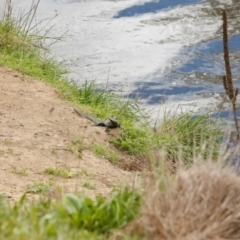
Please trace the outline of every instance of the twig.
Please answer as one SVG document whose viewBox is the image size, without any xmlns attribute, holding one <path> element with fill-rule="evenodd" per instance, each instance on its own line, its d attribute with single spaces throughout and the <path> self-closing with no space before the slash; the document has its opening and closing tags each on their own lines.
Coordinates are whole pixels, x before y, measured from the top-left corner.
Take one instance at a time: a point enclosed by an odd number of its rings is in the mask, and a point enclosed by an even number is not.
<svg viewBox="0 0 240 240">
<path fill-rule="evenodd" d="M 228 41 L 228 31 L 227 18 L 227 14 L 225 9 L 224 8 L 222 13 L 223 19 L 223 43 L 224 57 L 226 74 L 227 75 L 223 76 L 223 85 L 228 96 L 232 104 L 234 116 L 234 118 L 237 134 L 237 140 L 239 140 L 240 138 L 238 123 L 237 115 L 236 100 L 238 93 L 238 88 L 234 89 L 233 85 L 231 68 L 229 56 Z"/>
</svg>

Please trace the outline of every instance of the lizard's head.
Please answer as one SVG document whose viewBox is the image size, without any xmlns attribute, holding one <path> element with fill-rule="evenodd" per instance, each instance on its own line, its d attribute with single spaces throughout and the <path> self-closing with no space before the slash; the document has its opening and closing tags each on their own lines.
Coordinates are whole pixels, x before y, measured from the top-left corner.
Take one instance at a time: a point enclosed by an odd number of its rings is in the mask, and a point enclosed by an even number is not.
<svg viewBox="0 0 240 240">
<path fill-rule="evenodd" d="M 112 127 L 116 127 L 121 128 L 121 125 L 118 121 L 116 117 L 112 116 L 110 116 L 109 119 L 110 123 L 111 121 Z"/>
</svg>

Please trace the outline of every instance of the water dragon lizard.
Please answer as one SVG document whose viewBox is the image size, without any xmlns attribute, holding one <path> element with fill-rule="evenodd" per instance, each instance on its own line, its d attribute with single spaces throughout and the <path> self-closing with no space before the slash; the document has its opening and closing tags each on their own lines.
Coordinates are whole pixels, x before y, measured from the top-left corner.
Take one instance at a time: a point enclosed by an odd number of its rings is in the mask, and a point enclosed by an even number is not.
<svg viewBox="0 0 240 240">
<path fill-rule="evenodd" d="M 91 116 L 81 112 L 75 108 L 74 107 L 75 112 L 80 116 L 85 118 L 95 123 L 95 126 L 102 126 L 106 127 L 106 130 L 104 131 L 109 132 L 110 130 L 110 128 L 121 128 L 121 125 L 116 118 L 116 117 L 111 116 L 107 119 L 109 120 L 103 120 L 96 118 L 95 118 Z"/>
</svg>

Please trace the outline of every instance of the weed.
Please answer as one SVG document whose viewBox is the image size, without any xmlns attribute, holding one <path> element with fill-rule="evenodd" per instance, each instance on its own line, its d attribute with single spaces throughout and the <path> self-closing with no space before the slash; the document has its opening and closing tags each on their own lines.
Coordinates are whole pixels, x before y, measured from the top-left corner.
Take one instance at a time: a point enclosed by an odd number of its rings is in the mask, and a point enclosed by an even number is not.
<svg viewBox="0 0 240 240">
<path fill-rule="evenodd" d="M 59 219 L 63 219 L 67 223 L 74 227 L 81 229 L 82 228 L 86 229 L 89 231 L 96 231 L 100 233 L 104 233 L 112 229 L 121 227 L 128 222 L 132 220 L 137 213 L 140 205 L 140 197 L 137 193 L 126 190 L 116 195 L 106 202 L 105 202 L 103 198 L 99 197 L 94 201 L 88 198 L 81 198 L 71 194 L 65 195 L 62 203 L 58 205 L 57 210 L 53 217 Z"/>
<path fill-rule="evenodd" d="M 3 150 L 0 150 L 0 156 L 3 156 L 5 153 Z"/>
<path fill-rule="evenodd" d="M 93 189 L 91 190 L 95 189 L 95 183 L 94 183 L 90 181 L 87 181 L 83 183 L 83 187 L 90 189 Z"/>
<path fill-rule="evenodd" d="M 97 155 L 105 157 L 106 159 L 112 163 L 116 163 L 119 162 L 119 157 L 117 153 L 113 151 L 108 148 L 107 148 L 103 145 L 94 145 L 93 143 L 90 147 L 93 152 Z"/>
<path fill-rule="evenodd" d="M 122 183 L 118 183 L 120 184 L 113 185 L 111 189 L 111 193 L 113 194 L 114 193 L 118 193 L 125 189 L 126 188 L 126 184 Z"/>
<path fill-rule="evenodd" d="M 95 130 L 95 132 L 96 134 L 100 134 L 100 131 L 99 130 Z"/>
<path fill-rule="evenodd" d="M 27 187 L 27 189 L 26 193 L 31 193 L 35 194 L 48 192 L 52 186 L 52 184 L 50 183 L 35 183 L 32 185 Z"/>
<path fill-rule="evenodd" d="M 71 178 L 75 176 L 71 171 L 71 170 L 67 168 L 63 169 L 50 168 L 46 168 L 44 172 L 51 175 L 58 176 L 65 178 Z"/>
<path fill-rule="evenodd" d="M 27 176 L 28 175 L 27 170 L 28 172 L 28 168 L 19 169 L 18 170 L 15 166 L 12 171 L 13 173 L 23 176 Z"/>
<path fill-rule="evenodd" d="M 85 148 L 85 146 L 83 142 L 83 139 L 81 138 L 76 139 L 72 140 L 70 145 L 68 145 L 67 149 L 78 157 L 81 158 L 82 158 L 82 152 Z"/>
<path fill-rule="evenodd" d="M 14 154 L 14 150 L 12 149 L 7 149 L 7 154 L 11 154 L 10 155 Z"/>
<path fill-rule="evenodd" d="M 88 172 L 87 170 L 83 169 L 77 173 L 80 175 L 91 176 L 93 176 L 93 174 Z"/>
<path fill-rule="evenodd" d="M 8 146 L 12 144 L 13 143 L 11 139 L 5 139 L 4 142 L 4 144 Z"/>
<path fill-rule="evenodd" d="M 51 153 L 55 155 L 59 154 L 58 153 L 57 148 L 56 150 L 55 148 L 51 150 Z"/>
<path fill-rule="evenodd" d="M 121 193 L 112 197 L 112 198 L 107 201 L 100 197 L 94 200 L 81 196 L 81 197 L 71 194 L 64 195 L 60 201 L 53 201 L 49 198 L 30 202 L 26 202 L 26 194 L 20 200 L 20 201 L 14 204 L 9 204 L 4 197 L 0 197 L 0 239 L 34 239 L 38 240 L 45 239 L 77 239 L 100 240 L 104 240 L 109 238 L 109 235 L 113 230 L 124 226 L 135 217 L 138 212 L 141 200 L 138 193 L 126 190 Z"/>
</svg>

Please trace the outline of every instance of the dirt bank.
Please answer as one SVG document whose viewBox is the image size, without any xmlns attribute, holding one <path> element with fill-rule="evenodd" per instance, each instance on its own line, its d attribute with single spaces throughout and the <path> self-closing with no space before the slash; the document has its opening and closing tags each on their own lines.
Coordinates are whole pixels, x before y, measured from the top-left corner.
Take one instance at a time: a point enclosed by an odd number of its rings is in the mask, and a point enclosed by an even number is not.
<svg viewBox="0 0 240 240">
<path fill-rule="evenodd" d="M 122 169 L 102 157 L 97 157 L 87 146 L 92 142 L 110 147 L 109 140 L 112 134 L 118 134 L 117 130 L 112 130 L 110 134 L 106 133 L 104 128 L 96 127 L 86 119 L 81 118 L 74 113 L 72 104 L 65 102 L 59 98 L 55 90 L 43 82 L 31 78 L 9 69 L 4 68 L 0 68 L 0 168 L 0 194 L 6 195 L 13 200 L 17 200 L 29 187 L 37 184 L 52 185 L 50 189 L 59 188 L 64 192 L 79 192 L 91 196 L 98 194 L 107 195 L 125 184 L 133 184 L 136 174 L 134 167 L 134 158 L 119 152 L 120 161 L 123 165 Z M 66 178 L 50 175 L 44 172 L 47 168 L 68 169 L 77 176 L 70 178 Z M 80 158 L 69 150 L 73 139 L 79 139 L 83 139 L 84 148 Z M 33 195 L 32 192 L 27 195 Z"/>
</svg>

